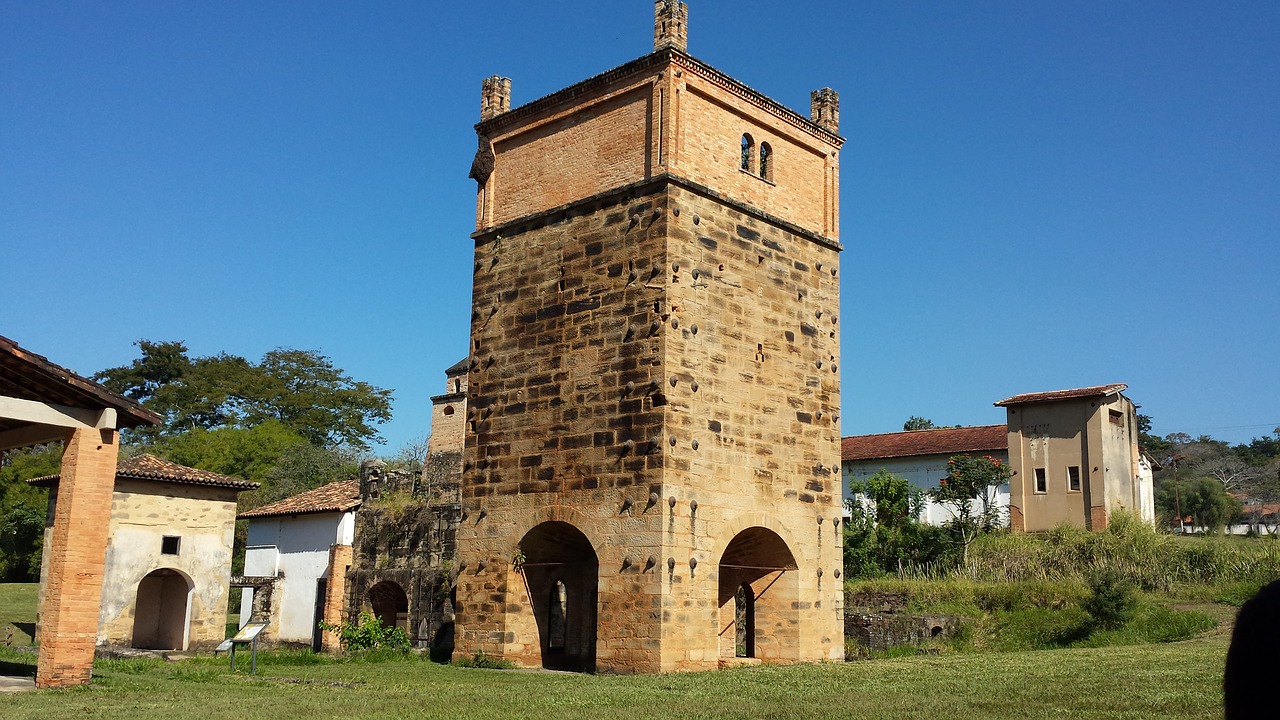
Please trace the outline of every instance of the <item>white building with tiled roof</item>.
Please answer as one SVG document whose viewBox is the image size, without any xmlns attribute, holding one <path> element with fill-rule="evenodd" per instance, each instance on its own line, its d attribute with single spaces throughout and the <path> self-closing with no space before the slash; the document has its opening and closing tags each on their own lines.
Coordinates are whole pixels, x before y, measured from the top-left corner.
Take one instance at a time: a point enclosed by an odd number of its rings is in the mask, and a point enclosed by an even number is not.
<svg viewBox="0 0 1280 720">
<path fill-rule="evenodd" d="M 990 456 L 1008 462 L 1008 436 L 1006 425 L 983 426 L 909 431 L 848 437 L 842 438 L 842 470 L 843 498 L 850 497 L 849 483 L 854 480 L 864 480 L 882 470 L 907 479 L 917 489 L 923 492 L 938 487 L 938 481 L 947 476 L 947 461 L 954 455 Z M 924 508 L 922 520 L 931 524 L 941 524 L 951 519 L 951 513 L 943 506 L 928 501 Z M 993 496 L 1003 513 L 1009 505 L 1009 487 L 1004 485 Z"/>
<path fill-rule="evenodd" d="M 347 569 L 351 565 L 356 510 L 361 504 L 359 479 L 331 483 L 240 514 L 240 518 L 249 521 L 240 619 L 242 624 L 252 620 L 268 622 L 263 639 L 274 644 L 306 645 L 318 650 L 325 646 L 325 635 L 318 630 L 320 620 L 340 621 Z"/>
<path fill-rule="evenodd" d="M 222 641 L 225 635 L 237 493 L 257 488 L 259 484 L 174 463 L 146 454 L 118 461 L 112 499 L 99 616 L 97 644 L 160 650 L 208 650 Z M 60 477 L 56 475 L 30 480 L 31 485 L 50 488 L 50 518 L 57 503 Z M 41 597 L 47 584 L 47 562 L 41 573 Z M 46 549 L 50 541 L 50 529 L 46 528 Z"/>
</svg>

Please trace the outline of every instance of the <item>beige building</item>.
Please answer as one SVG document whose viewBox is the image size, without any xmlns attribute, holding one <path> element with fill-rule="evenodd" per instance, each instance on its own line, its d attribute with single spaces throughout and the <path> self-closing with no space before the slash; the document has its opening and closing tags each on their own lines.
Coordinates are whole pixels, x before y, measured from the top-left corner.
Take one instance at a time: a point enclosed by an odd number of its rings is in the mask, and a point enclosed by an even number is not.
<svg viewBox="0 0 1280 720">
<path fill-rule="evenodd" d="M 1017 395 L 994 403 L 1007 411 L 1009 458 L 1013 475 L 1010 482 L 1010 525 L 1014 530 L 1041 531 L 1065 523 L 1096 530 L 1105 529 L 1114 510 L 1126 510 L 1149 522 L 1154 522 L 1154 488 L 1150 470 L 1138 452 L 1135 404 L 1123 394 L 1126 384 L 1111 385 Z"/>
<path fill-rule="evenodd" d="M 187 467 L 145 454 L 118 461 L 111 504 L 96 644 L 163 650 L 212 649 L 225 635 L 237 493 L 259 487 L 257 483 Z M 31 480 L 32 485 L 50 487 L 49 518 L 53 518 L 59 495 L 59 475 Z M 41 572 L 41 609 L 48 576 L 47 561 Z M 51 524 L 46 529 L 46 550 L 50 543 Z"/>
<path fill-rule="evenodd" d="M 472 322 L 458 550 L 456 657 L 482 652 L 526 665 L 612 672 L 660 672 L 716 668 L 720 663 L 838 660 L 843 658 L 840 508 L 838 290 L 838 96 L 828 88 L 811 93 L 811 117 L 804 117 L 687 54 L 686 4 L 664 0 L 655 4 L 654 52 L 519 108 L 510 108 L 510 80 L 494 77 L 483 82 L 479 146 L 471 174 L 478 182 Z"/>
<path fill-rule="evenodd" d="M 465 358 L 446 369 L 446 393 L 431 397 L 432 407 L 431 432 L 428 447 L 428 456 L 434 456 L 444 453 L 460 453 L 464 445 L 464 431 L 467 406 L 468 372 L 469 358 Z"/>
</svg>

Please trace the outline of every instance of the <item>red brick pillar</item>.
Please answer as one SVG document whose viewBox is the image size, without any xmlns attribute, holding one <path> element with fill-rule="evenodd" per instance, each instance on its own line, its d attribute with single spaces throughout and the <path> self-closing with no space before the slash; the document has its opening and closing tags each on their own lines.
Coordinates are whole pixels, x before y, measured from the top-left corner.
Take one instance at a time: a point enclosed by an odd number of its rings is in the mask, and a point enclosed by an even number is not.
<svg viewBox="0 0 1280 720">
<path fill-rule="evenodd" d="M 325 622 L 336 625 L 344 621 L 342 610 L 346 593 L 347 572 L 353 560 L 353 549 L 351 545 L 335 544 L 330 549 L 327 586 L 323 616 Z M 340 650 L 337 633 L 326 631 L 322 634 L 322 652 L 336 652 Z"/>
<path fill-rule="evenodd" d="M 36 683 L 39 688 L 71 687 L 90 681 L 97 634 L 109 522 L 118 455 L 117 431 L 82 428 L 74 431 L 66 442 L 47 552 L 47 577 L 41 610 L 41 633 Z"/>
<path fill-rule="evenodd" d="M 1025 520 L 1023 512 L 1020 507 L 1011 504 L 1009 509 L 1010 515 L 1010 530 L 1013 532 L 1025 532 Z"/>
</svg>

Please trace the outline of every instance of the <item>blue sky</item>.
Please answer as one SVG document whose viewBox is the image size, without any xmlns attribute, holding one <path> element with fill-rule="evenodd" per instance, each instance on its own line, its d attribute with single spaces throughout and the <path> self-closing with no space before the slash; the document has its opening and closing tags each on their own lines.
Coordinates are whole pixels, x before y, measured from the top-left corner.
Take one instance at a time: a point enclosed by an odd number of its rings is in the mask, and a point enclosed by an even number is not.
<svg viewBox="0 0 1280 720">
<path fill-rule="evenodd" d="M 1124 381 L 1161 434 L 1180 430 L 1240 442 L 1280 426 L 1280 2 L 813 2 L 690 0 L 690 53 L 807 115 L 809 90 L 830 85 L 842 94 L 842 422 L 844 435 L 898 430 L 911 414 L 952 425 L 1003 422 L 994 400 L 1024 392 Z M 196 356 L 224 351 L 256 359 L 276 346 L 321 350 L 357 378 L 395 389 L 395 419 L 383 429 L 387 453 L 429 431 L 429 396 L 443 391 L 443 370 L 466 353 L 475 184 L 468 178 L 482 77 L 511 76 L 515 106 L 645 54 L 652 48 L 652 2 L 577 0 L 557 2 L 0 2 L 0 333 L 83 374 L 131 361 L 136 339 L 183 340 Z"/>
</svg>

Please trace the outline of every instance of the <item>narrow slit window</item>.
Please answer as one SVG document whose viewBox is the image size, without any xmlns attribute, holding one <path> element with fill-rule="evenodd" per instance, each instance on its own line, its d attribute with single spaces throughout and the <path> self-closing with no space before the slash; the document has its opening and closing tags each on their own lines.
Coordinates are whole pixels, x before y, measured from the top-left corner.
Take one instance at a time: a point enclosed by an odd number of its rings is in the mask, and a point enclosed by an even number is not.
<svg viewBox="0 0 1280 720">
<path fill-rule="evenodd" d="M 1077 466 L 1070 466 L 1067 468 L 1068 482 L 1068 489 L 1071 491 L 1081 491 L 1081 481 L 1080 468 Z"/>
<path fill-rule="evenodd" d="M 557 579 L 551 589 L 548 623 L 548 649 L 554 651 L 563 651 L 566 646 L 568 613 L 567 602 L 567 589 L 563 581 Z"/>
<path fill-rule="evenodd" d="M 772 153 L 771 146 L 766 142 L 760 143 L 759 158 L 759 173 L 760 177 L 767 180 L 771 180 L 771 171 Z"/>
<path fill-rule="evenodd" d="M 1047 473 L 1045 468 L 1035 468 L 1035 492 L 1039 493 L 1043 493 L 1047 492 Z"/>
<path fill-rule="evenodd" d="M 755 151 L 755 144 L 753 138 L 748 134 L 743 134 L 741 140 L 741 151 L 740 168 L 745 171 L 750 172 L 752 168 Z"/>
</svg>

